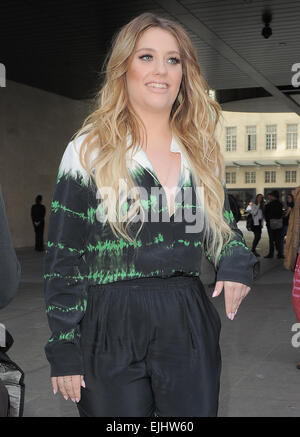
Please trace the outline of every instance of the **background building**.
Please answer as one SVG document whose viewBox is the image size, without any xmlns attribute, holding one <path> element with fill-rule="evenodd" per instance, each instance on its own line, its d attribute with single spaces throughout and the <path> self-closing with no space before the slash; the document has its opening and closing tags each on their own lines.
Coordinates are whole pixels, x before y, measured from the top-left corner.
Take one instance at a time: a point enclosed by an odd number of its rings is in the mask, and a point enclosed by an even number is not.
<svg viewBox="0 0 300 437">
<path fill-rule="evenodd" d="M 285 202 L 287 194 L 300 184 L 300 163 L 299 116 L 292 112 L 272 113 L 222 111 L 223 116 L 218 127 L 218 136 L 225 160 L 226 170 L 226 184 L 229 192 L 235 195 L 242 208 L 259 193 L 266 195 L 269 191 L 276 189 L 280 192 L 281 201 Z"/>
</svg>

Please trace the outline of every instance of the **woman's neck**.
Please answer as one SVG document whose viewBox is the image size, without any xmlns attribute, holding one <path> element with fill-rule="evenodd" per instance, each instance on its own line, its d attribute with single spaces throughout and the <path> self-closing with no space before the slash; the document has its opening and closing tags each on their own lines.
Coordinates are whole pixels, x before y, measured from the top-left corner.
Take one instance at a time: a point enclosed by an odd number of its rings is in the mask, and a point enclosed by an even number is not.
<svg viewBox="0 0 300 437">
<path fill-rule="evenodd" d="M 155 148 L 157 143 L 157 148 L 161 148 L 161 143 L 170 143 L 172 138 L 172 131 L 170 127 L 169 120 L 169 114 L 165 116 L 161 114 L 139 114 L 145 126 L 146 131 L 147 135 L 147 146 L 151 148 Z M 141 131 L 142 147 L 146 149 L 146 143 L 145 145 L 146 138 L 142 136 L 142 129 Z"/>
</svg>

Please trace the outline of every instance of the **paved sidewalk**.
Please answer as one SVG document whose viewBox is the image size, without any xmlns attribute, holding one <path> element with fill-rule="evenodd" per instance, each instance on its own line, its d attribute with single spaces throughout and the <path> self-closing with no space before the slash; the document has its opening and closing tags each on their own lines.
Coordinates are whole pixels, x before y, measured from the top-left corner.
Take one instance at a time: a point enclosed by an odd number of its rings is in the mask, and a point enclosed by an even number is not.
<svg viewBox="0 0 300 437">
<path fill-rule="evenodd" d="M 291 302 L 292 273 L 284 269 L 283 260 L 273 259 L 265 259 L 261 256 L 261 272 L 250 293 L 241 306 L 234 320 L 230 321 L 225 314 L 223 295 L 213 300 L 222 320 L 221 344 L 223 363 L 220 398 L 219 417 L 255 416 L 284 417 L 300 416 L 300 372 L 295 366 L 300 357 L 300 348 L 292 347 L 292 325 L 297 322 Z M 21 366 L 25 372 L 25 380 L 26 386 L 24 416 L 47 417 L 78 417 L 77 409 L 71 400 L 65 401 L 60 394 L 54 396 L 51 389 L 48 363 L 44 354 L 44 346 L 50 335 L 45 313 L 42 276 L 44 254 L 36 252 L 31 248 L 17 249 L 17 254 L 22 266 L 22 278 L 16 299 L 5 309 L 0 311 L 0 322 L 4 323 L 13 336 L 15 341 L 8 355 Z M 211 266 L 204 260 L 202 281 L 206 286 L 207 293 L 210 297 L 214 289 L 206 285 L 213 281 L 214 276 Z M 257 250 L 262 255 L 266 255 L 268 250 L 267 234 L 265 229 Z M 245 230 L 245 222 L 238 223 L 244 233 L 247 243 L 251 247 L 253 235 Z"/>
</svg>

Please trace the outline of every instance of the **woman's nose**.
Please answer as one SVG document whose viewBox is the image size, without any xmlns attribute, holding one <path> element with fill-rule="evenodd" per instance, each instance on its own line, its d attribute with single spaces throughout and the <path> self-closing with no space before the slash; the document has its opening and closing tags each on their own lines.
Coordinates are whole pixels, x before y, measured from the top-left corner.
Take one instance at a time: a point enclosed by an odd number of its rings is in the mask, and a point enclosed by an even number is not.
<svg viewBox="0 0 300 437">
<path fill-rule="evenodd" d="M 154 65 L 154 72 L 156 73 L 165 74 L 167 71 L 167 67 L 166 62 L 165 60 L 157 59 L 153 65 Z"/>
</svg>

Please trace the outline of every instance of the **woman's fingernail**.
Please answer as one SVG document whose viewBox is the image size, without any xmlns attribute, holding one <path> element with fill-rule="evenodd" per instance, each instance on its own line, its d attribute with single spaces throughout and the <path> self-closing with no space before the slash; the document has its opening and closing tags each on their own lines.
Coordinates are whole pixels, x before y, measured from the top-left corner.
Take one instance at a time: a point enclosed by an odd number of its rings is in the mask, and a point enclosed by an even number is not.
<svg viewBox="0 0 300 437">
<path fill-rule="evenodd" d="M 57 390 L 53 389 L 54 396 L 57 392 Z"/>
<path fill-rule="evenodd" d="M 76 399 L 77 404 L 80 400 L 79 398 L 76 398 Z"/>
<path fill-rule="evenodd" d="M 217 292 L 218 294 L 217 290 L 215 290 L 212 295 L 212 297 L 213 297 L 217 296 Z"/>
<path fill-rule="evenodd" d="M 82 386 L 85 388 L 86 388 L 85 381 L 83 380 L 82 382 Z"/>
<path fill-rule="evenodd" d="M 66 395 L 64 396 L 65 400 L 68 400 L 68 396 Z"/>
</svg>

